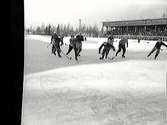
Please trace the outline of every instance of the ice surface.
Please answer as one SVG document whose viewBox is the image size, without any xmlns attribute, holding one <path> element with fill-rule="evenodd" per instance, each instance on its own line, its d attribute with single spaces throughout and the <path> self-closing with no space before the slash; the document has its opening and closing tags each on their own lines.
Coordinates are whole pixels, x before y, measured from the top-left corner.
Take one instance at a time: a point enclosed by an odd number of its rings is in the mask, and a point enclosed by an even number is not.
<svg viewBox="0 0 167 125">
<path fill-rule="evenodd" d="M 24 76 L 23 102 L 22 125 L 165 125 L 166 121 L 165 110 L 167 103 L 165 100 L 166 76 L 166 59 L 162 60 L 131 60 L 115 62 L 111 63 L 91 64 L 77 65 L 68 67 L 52 69 L 50 70 L 36 73 L 32 73 Z M 129 48 L 128 49 L 132 51 L 150 51 L 156 42 L 151 41 L 148 45 L 147 41 L 142 41 L 139 45 L 136 40 L 130 40 Z M 97 49 L 102 42 L 106 40 L 105 38 L 87 38 L 88 41 L 83 44 L 83 49 Z M 50 42 L 50 37 L 32 36 L 26 36 L 32 39 L 37 39 L 46 42 Z M 64 38 L 67 45 L 68 43 L 68 38 Z M 113 44 L 118 44 L 118 41 Z M 84 58 L 89 60 L 91 58 Z"/>
</svg>

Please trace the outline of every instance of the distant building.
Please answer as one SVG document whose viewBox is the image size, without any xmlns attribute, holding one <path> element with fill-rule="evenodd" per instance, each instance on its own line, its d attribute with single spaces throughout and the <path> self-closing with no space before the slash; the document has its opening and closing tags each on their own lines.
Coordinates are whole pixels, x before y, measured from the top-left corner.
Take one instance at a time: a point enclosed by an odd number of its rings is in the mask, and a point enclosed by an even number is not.
<svg viewBox="0 0 167 125">
<path fill-rule="evenodd" d="M 139 35 L 156 36 L 167 36 L 167 18 L 160 18 L 156 19 L 150 19 L 134 20 L 117 21 L 112 21 L 108 22 L 106 21 L 102 22 L 102 30 L 103 34 L 110 34 L 112 33 L 114 35 L 128 35 L 126 34 L 133 35 Z"/>
</svg>

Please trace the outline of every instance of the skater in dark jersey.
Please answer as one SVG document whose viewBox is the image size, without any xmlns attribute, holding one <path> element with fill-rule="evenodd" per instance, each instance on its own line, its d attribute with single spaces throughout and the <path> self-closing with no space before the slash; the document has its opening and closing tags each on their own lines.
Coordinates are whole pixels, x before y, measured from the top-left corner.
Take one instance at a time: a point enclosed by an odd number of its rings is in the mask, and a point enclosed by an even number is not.
<svg viewBox="0 0 167 125">
<path fill-rule="evenodd" d="M 147 56 L 148 58 L 155 50 L 156 52 L 154 59 L 156 59 L 160 52 L 161 48 L 162 45 L 166 47 L 167 47 L 167 45 L 161 41 L 163 40 L 161 39 L 159 39 L 156 43 L 152 50 L 151 51 Z"/>
<path fill-rule="evenodd" d="M 76 46 L 78 49 L 77 55 L 80 56 L 80 52 L 82 51 L 82 41 L 84 41 L 84 38 L 82 34 L 80 33 L 76 36 L 77 40 Z"/>
<path fill-rule="evenodd" d="M 111 44 L 113 46 L 114 39 L 113 35 L 111 35 L 107 38 L 107 42 Z"/>
<path fill-rule="evenodd" d="M 55 43 L 54 38 L 57 37 L 58 37 L 56 33 L 54 33 L 51 37 L 51 42 L 50 43 L 52 46 L 52 53 L 55 54 Z"/>
<path fill-rule="evenodd" d="M 56 50 L 58 54 L 58 57 L 61 57 L 60 52 L 61 52 L 60 45 L 63 45 L 63 40 L 61 38 L 60 39 L 56 33 L 54 33 L 51 38 L 52 50 L 52 54 L 53 52 L 56 56 Z"/>
<path fill-rule="evenodd" d="M 75 56 L 75 60 L 79 60 L 77 58 L 78 54 L 77 56 L 77 51 L 78 49 L 76 47 L 77 39 L 73 36 L 75 35 L 71 35 L 71 37 L 69 41 L 70 41 L 68 52 L 65 54 L 67 55 L 72 51 L 70 50 L 74 49 Z"/>
<path fill-rule="evenodd" d="M 100 59 L 104 59 L 104 55 L 106 60 L 107 59 L 109 52 L 112 47 L 113 51 L 115 51 L 115 47 L 111 44 L 109 40 L 106 42 L 102 43 L 100 47 L 99 48 L 99 54 L 101 54 L 101 50 L 103 46 L 102 54 L 102 58 L 101 56 Z"/>
<path fill-rule="evenodd" d="M 118 54 L 121 50 L 122 48 L 123 51 L 122 58 L 125 58 L 126 46 L 125 45 L 126 43 L 128 48 L 128 39 L 125 37 L 123 37 L 119 42 L 118 51 L 117 51 L 115 56 L 119 55 Z"/>
</svg>

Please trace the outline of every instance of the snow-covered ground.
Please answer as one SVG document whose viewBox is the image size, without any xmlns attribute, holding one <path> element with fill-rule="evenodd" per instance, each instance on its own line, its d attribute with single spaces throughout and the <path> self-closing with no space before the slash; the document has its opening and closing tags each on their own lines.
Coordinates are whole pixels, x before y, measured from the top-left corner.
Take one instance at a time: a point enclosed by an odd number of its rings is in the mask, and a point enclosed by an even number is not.
<svg viewBox="0 0 167 125">
<path fill-rule="evenodd" d="M 81 65 L 77 64 L 66 67 L 51 69 L 47 71 L 32 73 L 24 76 L 23 104 L 22 125 L 166 125 L 166 120 L 165 111 L 167 111 L 167 101 L 165 100 L 166 76 L 167 67 L 166 56 L 160 56 L 161 60 L 131 59 L 123 61 L 102 63 L 98 63 L 99 60 L 94 60 L 95 64 L 85 64 Z M 155 43 L 154 41 L 142 41 L 139 45 L 136 40 L 129 40 L 129 46 L 128 51 L 144 52 L 151 50 Z M 102 42 L 106 40 L 105 38 L 87 38 L 87 40 L 83 45 L 84 49 L 92 50 L 94 51 L 86 51 L 88 56 L 93 54 Z M 39 40 L 47 43 L 50 42 L 50 37 L 32 36 L 26 36 L 27 42 L 32 42 L 32 39 Z M 92 59 L 84 56 L 81 56 L 82 60 L 90 60 Z M 50 62 L 48 57 L 45 61 L 46 64 Z M 68 44 L 68 38 L 65 38 L 65 43 Z M 162 54 L 167 53 L 167 51 L 163 49 Z M 61 61 L 61 65 L 65 65 L 66 62 Z M 54 64 L 58 66 L 58 62 Z M 113 44 L 118 44 L 118 41 Z M 35 51 L 32 49 L 28 49 L 30 50 Z M 65 59 L 63 58 L 58 61 Z"/>
</svg>

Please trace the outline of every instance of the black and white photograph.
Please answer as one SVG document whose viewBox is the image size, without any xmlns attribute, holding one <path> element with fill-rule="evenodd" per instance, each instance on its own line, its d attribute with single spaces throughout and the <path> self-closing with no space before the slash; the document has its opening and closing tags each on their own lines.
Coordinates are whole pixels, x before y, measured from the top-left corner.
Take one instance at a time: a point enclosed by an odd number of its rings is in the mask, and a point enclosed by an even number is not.
<svg viewBox="0 0 167 125">
<path fill-rule="evenodd" d="M 167 0 L 24 0 L 24 70 L 21 118 L 21 125 L 167 125 Z"/>
</svg>

